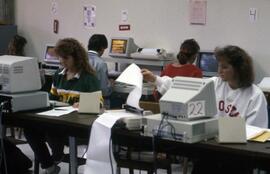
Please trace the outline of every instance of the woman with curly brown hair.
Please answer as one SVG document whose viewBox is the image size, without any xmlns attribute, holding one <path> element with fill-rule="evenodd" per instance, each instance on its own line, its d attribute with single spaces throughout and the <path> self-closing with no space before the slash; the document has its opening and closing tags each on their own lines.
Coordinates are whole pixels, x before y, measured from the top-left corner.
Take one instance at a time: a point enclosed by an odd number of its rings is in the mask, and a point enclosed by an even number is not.
<svg viewBox="0 0 270 174">
<path fill-rule="evenodd" d="M 79 101 L 79 92 L 92 92 L 100 90 L 99 83 L 95 75 L 93 68 L 89 66 L 87 52 L 80 43 L 76 40 L 72 38 L 66 38 L 58 41 L 56 45 L 55 52 L 58 57 L 63 68 L 59 69 L 55 74 L 53 78 L 53 81 L 50 93 L 50 99 L 58 100 L 64 102 L 68 103 L 72 105 Z M 65 140 L 64 133 L 60 131 L 56 131 L 58 132 L 47 130 L 45 131 L 36 126 L 25 129 L 25 136 L 28 142 L 33 150 L 35 154 L 46 174 L 55 174 L 59 173 L 60 169 L 57 165 L 61 160 L 63 156 L 63 152 L 64 144 Z M 46 144 L 47 141 L 51 149 L 52 154 L 50 154 L 49 150 Z"/>
<path fill-rule="evenodd" d="M 252 60 L 248 53 L 239 47 L 230 45 L 223 48 L 217 48 L 215 51 L 215 55 L 218 61 L 218 71 L 219 77 L 215 77 L 211 78 L 214 80 L 216 94 L 217 106 L 218 111 L 216 116 L 242 117 L 245 118 L 247 124 L 264 128 L 267 128 L 268 124 L 267 103 L 265 97 L 263 93 L 257 86 L 253 84 L 254 78 L 254 74 Z M 163 95 L 170 87 L 172 82 L 171 78 L 167 76 L 160 77 L 155 75 L 151 72 L 147 70 L 142 70 L 142 73 L 145 80 L 155 83 L 159 92 Z"/>
</svg>

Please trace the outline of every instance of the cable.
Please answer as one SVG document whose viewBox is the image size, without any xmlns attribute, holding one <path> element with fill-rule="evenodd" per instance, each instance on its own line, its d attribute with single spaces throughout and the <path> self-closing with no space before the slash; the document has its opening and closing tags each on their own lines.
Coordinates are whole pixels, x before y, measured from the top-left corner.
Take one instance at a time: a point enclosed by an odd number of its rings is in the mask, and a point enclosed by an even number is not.
<svg viewBox="0 0 270 174">
<path fill-rule="evenodd" d="M 167 113 L 163 113 L 162 116 L 162 118 L 159 125 L 157 132 L 157 135 L 159 138 L 160 134 L 161 126 L 162 126 L 164 119 L 166 116 L 167 115 L 169 115 Z"/>
<path fill-rule="evenodd" d="M 110 134 L 109 145 L 109 154 L 111 169 L 111 173 L 114 174 L 113 166 L 112 162 L 112 158 L 111 154 L 112 152 L 111 151 L 112 141 L 112 137 Z"/>
<path fill-rule="evenodd" d="M 2 164 L 2 159 L 4 163 L 4 166 L 5 174 L 8 174 L 7 169 L 6 155 L 5 152 L 4 141 L 3 128 L 2 119 L 3 111 L 2 113 L 5 103 L 6 105 L 7 101 L 5 101 L 1 103 L 0 106 L 0 138 L 1 144 L 0 142 L 1 146 L 1 152 L 2 156 L 1 154 L 2 158 L 1 156 L 0 167 Z"/>
<path fill-rule="evenodd" d="M 87 152 L 89 147 L 89 144 L 88 144 L 85 151 L 82 155 L 81 158 L 83 158 Z"/>
<path fill-rule="evenodd" d="M 158 127 L 156 135 L 154 132 L 152 140 L 152 146 L 154 157 L 154 173 L 157 173 L 157 162 L 156 157 L 155 142 L 155 138 L 157 138 L 161 136 L 160 133 L 161 135 L 161 129 L 162 131 L 161 127 L 162 129 L 163 122 L 165 118 L 168 114 L 167 113 L 163 113 L 162 116 L 162 118 Z"/>
<path fill-rule="evenodd" d="M 152 142 L 152 146 L 154 158 L 154 173 L 156 174 L 157 172 L 157 163 L 156 156 L 155 143 L 155 138 L 159 138 L 157 136 L 153 135 Z"/>
</svg>

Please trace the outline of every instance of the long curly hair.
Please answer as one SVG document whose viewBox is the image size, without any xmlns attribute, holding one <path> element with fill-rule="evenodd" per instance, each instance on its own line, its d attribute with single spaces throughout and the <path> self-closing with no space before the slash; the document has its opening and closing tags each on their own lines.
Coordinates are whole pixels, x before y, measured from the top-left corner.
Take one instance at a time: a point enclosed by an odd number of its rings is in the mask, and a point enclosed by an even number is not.
<svg viewBox="0 0 270 174">
<path fill-rule="evenodd" d="M 95 70 L 90 66 L 88 58 L 87 52 L 80 42 L 79 44 L 79 42 L 76 39 L 72 38 L 63 38 L 65 39 L 60 39 L 57 43 L 55 49 L 56 54 L 61 57 L 64 58 L 68 58 L 66 57 L 71 56 L 73 59 L 75 68 L 79 71 L 85 71 L 91 74 L 95 74 Z"/>
<path fill-rule="evenodd" d="M 252 85 L 254 81 L 254 72 L 252 59 L 251 57 L 246 51 L 239 47 L 237 46 L 229 45 L 222 48 L 216 48 L 215 51 L 215 55 L 218 61 L 223 60 L 224 60 L 230 64 L 233 68 L 236 73 L 236 79 L 237 77 L 239 87 L 248 87 Z"/>
</svg>

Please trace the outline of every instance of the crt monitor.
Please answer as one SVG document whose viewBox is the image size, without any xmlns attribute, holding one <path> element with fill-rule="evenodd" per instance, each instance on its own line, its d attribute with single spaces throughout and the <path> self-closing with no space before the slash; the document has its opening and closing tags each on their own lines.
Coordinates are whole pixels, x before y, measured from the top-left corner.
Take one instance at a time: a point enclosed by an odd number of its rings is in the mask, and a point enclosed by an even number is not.
<svg viewBox="0 0 270 174">
<path fill-rule="evenodd" d="M 138 47 L 134 42 L 133 38 L 129 37 L 112 37 L 111 39 L 109 51 L 109 56 L 116 57 L 130 57 L 130 54 L 136 52 L 138 48 Z"/>
<path fill-rule="evenodd" d="M 211 117 L 215 116 L 217 113 L 216 98 L 214 84 L 213 80 L 210 78 L 201 79 L 203 78 L 180 77 L 173 77 L 172 84 L 168 91 L 162 96 L 159 102 L 160 104 L 160 112 L 165 115 L 168 115 L 168 117 L 179 120 L 192 120 L 200 118 Z"/>
<path fill-rule="evenodd" d="M 215 56 L 213 52 L 200 52 L 197 58 L 196 64 L 202 71 L 204 77 L 209 77 L 216 76 L 218 71 L 218 63 Z"/>
<path fill-rule="evenodd" d="M 52 65 L 59 66 L 60 62 L 57 56 L 56 57 L 55 49 L 55 45 L 47 44 L 46 44 L 45 48 L 44 59 L 44 63 L 48 65 Z"/>
<path fill-rule="evenodd" d="M 18 56 L 2 55 L 4 56 L 0 56 L 0 93 L 15 93 L 33 91 L 41 89 L 41 83 L 40 72 L 38 66 L 38 60 L 35 58 Z"/>
</svg>

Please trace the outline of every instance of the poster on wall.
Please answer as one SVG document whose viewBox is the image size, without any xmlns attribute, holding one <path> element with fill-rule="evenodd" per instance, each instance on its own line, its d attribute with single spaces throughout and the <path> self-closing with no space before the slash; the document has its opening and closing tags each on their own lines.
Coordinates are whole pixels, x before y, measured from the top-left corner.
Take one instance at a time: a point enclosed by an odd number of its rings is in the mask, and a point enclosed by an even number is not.
<svg viewBox="0 0 270 174">
<path fill-rule="evenodd" d="M 190 24 L 197 25 L 205 25 L 206 23 L 207 1 L 205 0 L 190 0 L 189 3 L 189 16 Z"/>
<path fill-rule="evenodd" d="M 53 15 L 57 15 L 58 11 L 58 4 L 56 0 L 53 0 L 51 4 L 51 12 Z"/>
<path fill-rule="evenodd" d="M 84 21 L 83 25 L 85 26 L 83 27 L 90 28 L 94 28 L 96 25 L 96 6 L 92 5 L 85 5 L 83 8 Z"/>
</svg>

